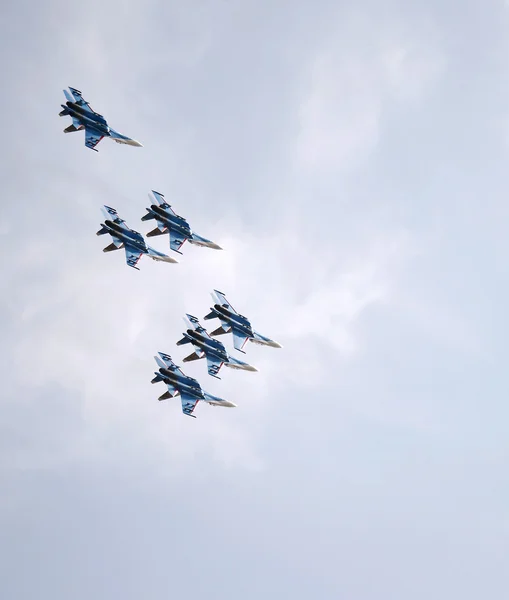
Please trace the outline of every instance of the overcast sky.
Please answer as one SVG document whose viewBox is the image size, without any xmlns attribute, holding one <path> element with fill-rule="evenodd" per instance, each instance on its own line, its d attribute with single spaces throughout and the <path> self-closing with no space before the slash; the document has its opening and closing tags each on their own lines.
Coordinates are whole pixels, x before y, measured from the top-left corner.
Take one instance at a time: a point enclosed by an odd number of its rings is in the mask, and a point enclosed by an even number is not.
<svg viewBox="0 0 509 600">
<path fill-rule="evenodd" d="M 507 330 L 509 235 L 509 6 L 501 0 L 361 1 L 248 0 L 35 2 L 20 0 L 3 7 L 0 42 L 3 69 L 0 238 L 4 254 L 1 261 L 0 597 L 5 600 L 216 599 L 475 600 L 509 595 L 509 384 Z M 176 347 L 187 311 L 201 318 L 208 312 L 213 288 L 221 289 L 258 331 L 283 343 L 283 350 L 248 345 L 246 358 L 260 373 L 223 370 L 221 382 L 208 376 L 203 360 L 184 367 L 208 391 L 239 404 L 234 410 L 199 404 L 192 420 L 182 414 L 179 399 L 157 402 L 165 386 L 151 384 L 157 350 L 169 353 L 179 363 L 188 349 Z M 141 259 L 139 272 L 126 267 L 123 252 L 102 254 L 108 239 L 96 237 L 103 203 L 115 207 L 130 226 L 146 234 L 153 226 L 141 222 L 150 189 L 159 190 L 198 233 L 221 244 L 223 252 L 185 246 L 178 266 Z M 57 116 L 66 86 L 76 87 L 113 128 L 144 143 L 141 149 L 102 140 L 96 153 L 84 148 L 84 133 L 62 134 L 71 121 Z M 169 253 L 167 237 L 159 237 L 151 245 Z"/>
</svg>

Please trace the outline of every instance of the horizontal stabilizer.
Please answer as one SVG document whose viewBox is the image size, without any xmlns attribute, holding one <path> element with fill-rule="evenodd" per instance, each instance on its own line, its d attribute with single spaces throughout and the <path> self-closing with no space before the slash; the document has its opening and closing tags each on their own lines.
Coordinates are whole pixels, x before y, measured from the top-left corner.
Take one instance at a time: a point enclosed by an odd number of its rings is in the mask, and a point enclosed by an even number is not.
<svg viewBox="0 0 509 600">
<path fill-rule="evenodd" d="M 202 358 L 202 357 L 197 354 L 198 353 L 194 352 L 193 353 L 183 359 L 183 362 L 188 362 L 198 360 Z"/>
<path fill-rule="evenodd" d="M 104 248 L 103 251 L 104 252 L 109 252 L 120 249 L 123 245 L 122 243 L 122 246 L 118 246 L 114 243 L 111 243 L 111 244 Z"/>
<path fill-rule="evenodd" d="M 225 331 L 225 329 L 221 326 L 218 328 L 209 335 L 214 336 L 216 336 L 231 332 L 231 328 L 227 328 L 229 329 Z"/>
<path fill-rule="evenodd" d="M 156 228 L 146 234 L 147 237 L 153 237 L 163 235 L 168 232 L 164 231 L 161 231 L 157 226 Z"/>
</svg>

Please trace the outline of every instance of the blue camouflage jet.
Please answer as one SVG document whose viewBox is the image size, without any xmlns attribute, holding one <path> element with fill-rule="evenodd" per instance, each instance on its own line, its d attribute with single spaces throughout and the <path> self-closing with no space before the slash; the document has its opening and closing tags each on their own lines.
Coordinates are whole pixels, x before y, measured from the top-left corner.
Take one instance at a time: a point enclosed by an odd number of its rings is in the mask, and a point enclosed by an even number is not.
<svg viewBox="0 0 509 600">
<path fill-rule="evenodd" d="M 96 145 L 105 137 L 109 137 L 118 143 L 139 147 L 143 145 L 137 141 L 117 132 L 109 127 L 104 117 L 93 110 L 88 102 L 84 100 L 80 91 L 69 86 L 70 93 L 66 90 L 63 91 L 67 101 L 65 105 L 61 105 L 63 109 L 58 116 L 72 116 L 72 124 L 64 129 L 65 134 L 85 129 L 85 146 L 97 152 Z"/>
<path fill-rule="evenodd" d="M 159 352 L 159 356 L 154 356 L 159 368 L 151 382 L 152 384 L 163 381 L 169 390 L 159 397 L 158 400 L 165 400 L 180 395 L 181 399 L 183 414 L 196 418 L 192 413 L 199 401 L 203 401 L 215 406 L 236 407 L 236 404 L 212 395 L 202 390 L 200 385 L 197 380 L 184 374 L 180 368 L 176 366 L 169 355 Z"/>
<path fill-rule="evenodd" d="M 151 202 L 150 208 L 146 208 L 147 214 L 140 220 L 145 221 L 155 219 L 157 223 L 157 227 L 148 233 L 147 237 L 163 235 L 168 233 L 170 238 L 170 248 L 181 255 L 180 249 L 187 239 L 192 244 L 199 246 L 221 250 L 222 248 L 213 242 L 199 235 L 192 231 L 186 219 L 176 214 L 169 204 L 165 200 L 163 194 L 152 190 L 152 192 L 158 204 L 153 202 L 153 198 L 149 195 Z"/>
<path fill-rule="evenodd" d="M 137 263 L 144 253 L 154 260 L 171 263 L 177 263 L 178 261 L 148 246 L 140 233 L 129 228 L 123 219 L 120 218 L 116 210 L 105 205 L 102 210 L 106 218 L 97 234 L 98 235 L 110 234 L 113 241 L 110 245 L 103 249 L 103 252 L 108 252 L 120 249 L 125 247 L 126 259 L 127 265 L 138 270 Z"/>
<path fill-rule="evenodd" d="M 206 320 L 217 318 L 222 322 L 220 327 L 210 334 L 216 336 L 231 332 L 233 336 L 233 340 L 235 349 L 244 353 L 243 347 L 248 340 L 256 344 L 274 347 L 275 348 L 283 348 L 280 344 L 254 331 L 249 320 L 244 316 L 237 312 L 228 301 L 223 293 L 215 289 L 211 294 L 215 305 L 210 310 L 212 311 L 203 318 Z"/>
<path fill-rule="evenodd" d="M 190 326 L 184 334 L 183 338 L 177 342 L 178 346 L 191 343 L 196 349 L 192 354 L 183 359 L 183 362 L 187 362 L 200 359 L 206 357 L 208 371 L 209 375 L 220 379 L 217 374 L 223 365 L 235 369 L 257 372 L 256 368 L 229 355 L 221 342 L 212 338 L 200 324 L 197 318 L 187 313 L 184 321 L 189 321 Z"/>
</svg>

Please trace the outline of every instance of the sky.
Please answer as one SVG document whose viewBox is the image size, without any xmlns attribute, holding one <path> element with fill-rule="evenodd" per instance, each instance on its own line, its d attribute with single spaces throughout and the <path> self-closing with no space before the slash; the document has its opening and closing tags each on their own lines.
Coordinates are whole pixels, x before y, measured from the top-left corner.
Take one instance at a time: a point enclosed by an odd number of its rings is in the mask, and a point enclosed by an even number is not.
<svg viewBox="0 0 509 600">
<path fill-rule="evenodd" d="M 21 0 L 3 6 L 0 42 L 3 69 L 0 239 L 2 243 L 0 448 L 0 596 L 7 600 L 164 598 L 403 600 L 505 598 L 509 592 L 509 531 L 507 315 L 508 300 L 509 4 L 500 0 L 454 2 L 251 0 L 32 2 Z M 157 402 L 165 387 L 152 385 L 156 351 L 168 352 L 180 364 L 188 348 L 177 348 L 186 311 L 201 318 L 210 310 L 212 289 L 220 289 L 257 330 L 283 344 L 283 350 L 248 345 L 246 360 L 260 369 L 257 374 L 222 369 L 220 382 L 208 376 L 202 360 L 184 367 L 208 391 L 238 404 L 234 410 L 198 404 L 195 420 L 182 415 L 179 399 Z M 223 246 L 223 252 L 186 246 L 177 266 L 141 259 L 139 272 L 127 267 L 122 252 L 104 254 L 105 238 L 97 238 L 103 203 L 115 207 L 130 226 L 146 234 L 153 226 L 141 222 L 151 189 L 159 190 L 195 231 Z M 142 142 L 143 149 L 102 141 L 94 153 L 84 147 L 83 133 L 62 134 L 70 119 L 58 117 L 65 87 L 76 87 L 113 128 Z M 151 240 L 159 251 L 170 252 L 166 237 Z"/>
</svg>

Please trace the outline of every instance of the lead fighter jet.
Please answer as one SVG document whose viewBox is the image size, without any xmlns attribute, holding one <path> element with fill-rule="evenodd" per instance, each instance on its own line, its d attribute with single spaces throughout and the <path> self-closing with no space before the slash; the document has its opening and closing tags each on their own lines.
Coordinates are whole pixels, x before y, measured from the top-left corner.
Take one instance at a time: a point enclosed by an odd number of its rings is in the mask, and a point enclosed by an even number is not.
<svg viewBox="0 0 509 600">
<path fill-rule="evenodd" d="M 201 326 L 197 318 L 191 315 L 187 314 L 185 320 L 189 321 L 190 327 L 184 334 L 183 338 L 177 342 L 177 346 L 190 343 L 197 348 L 195 352 L 183 359 L 183 362 L 187 362 L 200 359 L 205 357 L 207 361 L 208 373 L 212 376 L 220 379 L 217 374 L 223 365 L 235 369 L 257 372 L 256 368 L 229 355 L 224 346 L 219 340 L 212 339 L 205 329 Z"/>
<path fill-rule="evenodd" d="M 148 233 L 147 237 L 163 235 L 168 233 L 170 237 L 170 248 L 174 251 L 181 254 L 180 249 L 187 239 L 193 245 L 222 250 L 222 248 L 213 242 L 199 235 L 192 231 L 186 219 L 176 214 L 168 203 L 165 202 L 164 195 L 156 191 L 152 191 L 157 203 L 156 205 L 149 193 L 149 198 L 152 202 L 150 208 L 147 208 L 147 214 L 140 220 L 145 221 L 155 219 L 157 223 L 157 227 Z"/>
<path fill-rule="evenodd" d="M 182 406 L 182 410 L 184 414 L 196 418 L 192 413 L 199 401 L 204 401 L 214 406 L 236 407 L 236 404 L 214 396 L 203 391 L 197 380 L 184 374 L 180 368 L 175 365 L 169 355 L 159 352 L 159 356 L 154 356 L 159 368 L 151 382 L 152 384 L 163 381 L 169 390 L 159 397 L 158 400 L 163 400 L 180 395 Z"/>
<path fill-rule="evenodd" d="M 211 294 L 214 302 L 214 306 L 209 314 L 204 317 L 205 320 L 219 318 L 221 322 L 221 326 L 210 334 L 214 336 L 220 335 L 231 332 L 233 334 L 234 348 L 244 353 L 243 347 L 248 340 L 256 344 L 270 346 L 276 348 L 283 348 L 280 344 L 254 331 L 249 320 L 244 316 L 237 312 L 228 301 L 223 293 L 215 290 Z"/>
<path fill-rule="evenodd" d="M 126 258 L 127 265 L 138 270 L 137 263 L 143 254 L 150 256 L 153 260 L 171 263 L 177 263 L 178 261 L 148 246 L 140 233 L 129 228 L 123 219 L 120 218 L 116 210 L 105 205 L 102 210 L 106 218 L 97 234 L 100 235 L 110 234 L 114 241 L 102 251 L 107 252 L 125 248 Z"/>
<path fill-rule="evenodd" d="M 94 147 L 105 137 L 109 137 L 118 143 L 141 147 L 142 144 L 116 131 L 109 127 L 104 117 L 93 110 L 88 102 L 84 100 L 80 91 L 69 86 L 70 93 L 66 90 L 63 91 L 67 101 L 65 105 L 61 105 L 63 109 L 58 116 L 72 116 L 72 124 L 64 129 L 65 134 L 85 129 L 85 145 L 92 150 L 99 151 Z"/>
</svg>

